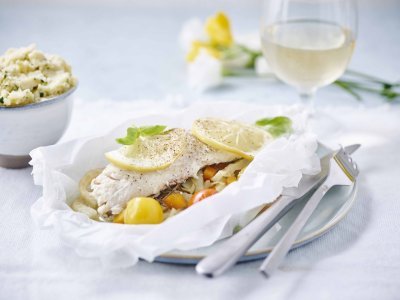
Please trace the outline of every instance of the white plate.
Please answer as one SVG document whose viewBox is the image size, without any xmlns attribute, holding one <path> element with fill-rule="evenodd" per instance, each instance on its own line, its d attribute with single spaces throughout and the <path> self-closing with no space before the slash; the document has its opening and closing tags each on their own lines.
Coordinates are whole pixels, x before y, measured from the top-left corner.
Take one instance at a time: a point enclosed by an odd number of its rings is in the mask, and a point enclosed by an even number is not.
<svg viewBox="0 0 400 300">
<path fill-rule="evenodd" d="M 292 249 L 298 247 L 314 240 L 326 233 L 341 221 L 349 211 L 355 201 L 357 190 L 357 184 L 352 187 L 336 187 L 328 192 L 304 227 Z M 279 222 L 256 243 L 249 250 L 238 262 L 243 262 L 261 259 L 266 257 L 298 215 L 306 202 L 306 199 L 301 199 Z M 222 241 L 220 241 L 210 246 L 188 251 L 172 251 L 156 258 L 155 261 L 159 262 L 177 264 L 195 264 L 207 255 L 215 250 Z M 322 146 L 318 150 L 320 157 L 329 151 L 326 147 Z"/>
</svg>

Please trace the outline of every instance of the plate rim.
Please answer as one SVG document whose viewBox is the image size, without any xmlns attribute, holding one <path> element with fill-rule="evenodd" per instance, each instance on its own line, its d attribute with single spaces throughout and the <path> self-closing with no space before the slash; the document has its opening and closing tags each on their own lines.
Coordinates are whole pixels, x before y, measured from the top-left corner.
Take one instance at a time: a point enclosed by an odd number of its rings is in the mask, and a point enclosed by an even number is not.
<svg viewBox="0 0 400 300">
<path fill-rule="evenodd" d="M 340 222 L 346 217 L 350 210 L 353 206 L 357 197 L 358 191 L 358 185 L 357 180 L 352 189 L 351 194 L 348 199 L 334 216 L 330 220 L 329 222 L 322 227 L 310 233 L 304 237 L 296 241 L 291 248 L 291 250 L 297 248 L 306 244 L 320 237 L 328 232 L 336 226 Z M 156 257 L 154 261 L 163 263 L 180 264 L 191 264 L 188 260 L 198 261 L 204 258 L 206 256 L 198 255 L 186 255 L 178 254 L 166 253 Z M 264 249 L 258 250 L 249 250 L 244 254 L 239 262 L 244 262 L 252 259 L 252 258 L 256 259 L 259 257 L 263 257 L 267 255 L 272 251 L 273 247 L 269 247 Z M 174 262 L 171 260 L 183 260 Z M 210 245 L 206 247 L 213 246 Z"/>
</svg>

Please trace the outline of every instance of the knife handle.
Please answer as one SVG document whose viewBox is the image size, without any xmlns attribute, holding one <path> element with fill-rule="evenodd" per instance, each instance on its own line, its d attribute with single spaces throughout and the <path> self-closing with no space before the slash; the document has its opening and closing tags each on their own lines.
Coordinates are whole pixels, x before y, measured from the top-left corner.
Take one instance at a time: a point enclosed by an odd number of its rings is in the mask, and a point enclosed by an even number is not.
<svg viewBox="0 0 400 300">
<path fill-rule="evenodd" d="M 237 233 L 230 238 L 223 242 L 217 250 L 206 257 L 199 262 L 196 267 L 196 272 L 207 277 L 214 277 L 220 275 L 235 264 L 259 238 L 263 235 L 292 208 L 295 202 L 296 198 L 288 196 L 281 196 L 280 198 L 251 222 Z"/>
<path fill-rule="evenodd" d="M 299 234 L 312 214 L 313 213 L 323 197 L 332 186 L 328 179 L 316 190 L 312 196 L 308 201 L 300 213 L 292 224 L 278 243 L 264 261 L 261 266 L 259 270 L 264 275 L 268 278 L 276 269 L 285 257 L 291 248 Z"/>
</svg>

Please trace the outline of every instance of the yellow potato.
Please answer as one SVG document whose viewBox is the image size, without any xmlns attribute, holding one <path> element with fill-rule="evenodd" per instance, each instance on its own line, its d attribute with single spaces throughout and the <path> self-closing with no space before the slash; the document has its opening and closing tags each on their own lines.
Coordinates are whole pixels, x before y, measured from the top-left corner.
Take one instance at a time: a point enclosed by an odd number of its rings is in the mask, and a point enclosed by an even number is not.
<svg viewBox="0 0 400 300">
<path fill-rule="evenodd" d="M 114 217 L 113 221 L 114 223 L 118 223 L 123 224 L 124 222 L 124 211 L 121 212 L 117 215 Z"/>
<path fill-rule="evenodd" d="M 125 210 L 124 211 L 124 224 L 160 224 L 163 220 L 163 211 L 161 206 L 158 201 L 152 198 L 148 197 L 135 197 L 129 201 Z"/>
</svg>

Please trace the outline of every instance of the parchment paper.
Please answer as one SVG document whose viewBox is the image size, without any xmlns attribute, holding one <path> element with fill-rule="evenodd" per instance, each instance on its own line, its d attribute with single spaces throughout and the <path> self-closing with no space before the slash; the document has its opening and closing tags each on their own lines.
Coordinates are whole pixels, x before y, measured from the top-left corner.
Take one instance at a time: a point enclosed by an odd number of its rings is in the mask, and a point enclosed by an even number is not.
<svg viewBox="0 0 400 300">
<path fill-rule="evenodd" d="M 106 267 L 127 267 L 135 264 L 139 258 L 151 261 L 157 256 L 173 249 L 186 250 L 207 246 L 222 238 L 229 236 L 237 225 L 245 225 L 254 217 L 261 205 L 274 201 L 280 194 L 283 187 L 297 186 L 303 174 L 316 174 L 319 170 L 319 161 L 315 152 L 317 148 L 316 136 L 309 131 L 307 124 L 308 113 L 299 106 L 262 106 L 236 102 L 199 102 L 181 110 L 166 110 L 159 112 L 153 107 L 152 112 L 126 121 L 103 136 L 83 138 L 51 146 L 38 148 L 31 152 L 34 179 L 35 184 L 43 186 L 43 196 L 34 203 L 31 210 L 32 217 L 41 228 L 53 227 L 62 240 L 79 254 L 85 257 L 99 258 Z M 278 138 L 266 146 L 255 158 L 238 181 L 230 185 L 221 192 L 193 206 L 159 225 L 125 225 L 91 221 L 87 216 L 75 212 L 68 206 L 78 194 L 78 181 L 90 169 L 104 167 L 107 163 L 104 157 L 104 153 L 118 147 L 115 141 L 116 137 L 124 136 L 127 127 L 133 124 L 140 126 L 159 124 L 190 129 L 192 122 L 199 117 L 218 117 L 252 123 L 263 117 L 271 117 L 284 114 L 293 120 L 294 133 L 289 137 Z"/>
</svg>

